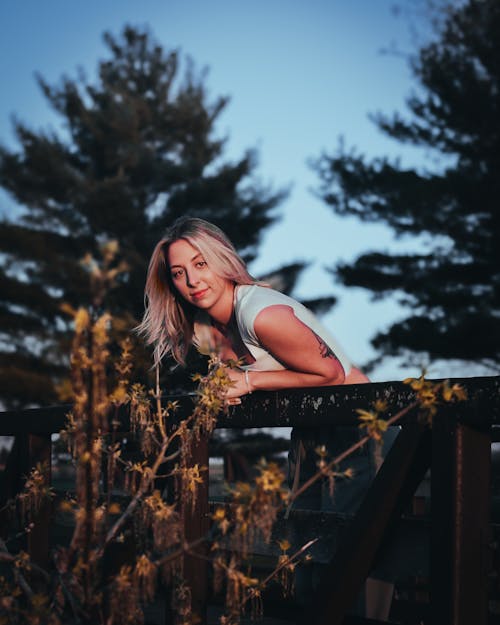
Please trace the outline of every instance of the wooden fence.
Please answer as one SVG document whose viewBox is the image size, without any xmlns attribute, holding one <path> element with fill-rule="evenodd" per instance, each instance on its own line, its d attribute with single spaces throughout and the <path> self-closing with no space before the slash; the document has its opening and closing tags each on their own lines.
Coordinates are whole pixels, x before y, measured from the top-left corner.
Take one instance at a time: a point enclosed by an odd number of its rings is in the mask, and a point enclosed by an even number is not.
<svg viewBox="0 0 500 625">
<path fill-rule="evenodd" d="M 419 424 L 415 410 L 409 413 L 400 421 L 401 430 L 328 567 L 328 572 L 314 600 L 317 615 L 307 617 L 318 625 L 340 625 L 378 555 L 387 543 L 424 474 L 431 468 L 430 572 L 430 615 L 428 623 L 432 625 L 486 625 L 489 621 L 489 592 L 494 582 L 498 585 L 494 561 L 496 556 L 490 514 L 491 482 L 491 443 L 496 439 L 495 426 L 500 425 L 500 377 L 482 377 L 450 380 L 460 383 L 467 392 L 467 401 L 441 405 L 431 430 Z M 291 427 L 316 428 L 334 425 L 357 425 L 356 408 L 368 408 L 377 399 L 384 399 L 389 406 L 388 415 L 393 415 L 415 401 L 414 393 L 406 384 L 389 382 L 381 383 L 257 393 L 244 397 L 241 405 L 231 408 L 229 414 L 219 418 L 217 427 L 232 428 Z M 0 413 L 0 435 L 16 435 L 15 456 L 8 462 L 3 499 L 13 496 L 22 486 L 22 479 L 37 462 L 51 463 L 51 435 L 64 427 L 67 405 Z M 186 561 L 185 572 L 192 587 L 193 607 L 199 614 L 205 614 L 208 595 L 208 569 L 203 560 L 194 556 Z M 35 528 L 28 538 L 28 550 L 35 561 L 45 565 L 48 559 L 50 512 L 48 504 L 41 511 Z M 187 520 L 186 534 L 189 541 L 208 534 L 210 522 L 207 479 L 203 485 L 195 509 Z M 202 441 L 193 451 L 193 462 L 208 466 L 208 441 Z M 192 398 L 184 397 L 181 402 L 182 410 L 191 410 Z"/>
</svg>

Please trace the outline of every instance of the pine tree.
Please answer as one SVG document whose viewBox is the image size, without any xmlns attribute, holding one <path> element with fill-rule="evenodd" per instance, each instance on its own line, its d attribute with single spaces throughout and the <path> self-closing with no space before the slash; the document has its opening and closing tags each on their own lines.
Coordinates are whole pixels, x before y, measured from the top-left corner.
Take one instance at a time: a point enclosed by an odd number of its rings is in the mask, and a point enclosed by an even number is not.
<svg viewBox="0 0 500 625">
<path fill-rule="evenodd" d="M 54 402 L 58 397 L 58 387 L 67 375 L 71 321 L 61 308 L 62 303 L 73 307 L 89 305 L 92 262 L 82 265 L 82 258 L 99 257 L 101 244 L 118 241 L 122 272 L 105 305 L 118 321 L 118 332 L 129 332 L 142 315 L 144 282 L 149 256 L 163 229 L 179 215 L 188 214 L 209 219 L 224 229 L 248 262 L 255 257 L 262 232 L 276 219 L 274 210 L 286 193 L 261 186 L 255 179 L 256 157 L 250 150 L 237 162 L 223 161 L 224 140 L 215 137 L 215 124 L 228 102 L 223 96 L 209 102 L 204 85 L 205 73 L 196 74 L 191 61 L 181 78 L 179 52 L 165 50 L 154 41 L 149 31 L 126 27 L 118 38 L 107 32 L 104 37 L 110 56 L 98 64 L 98 78 L 93 85 L 82 75 L 75 80 L 65 77 L 54 87 L 38 76 L 38 82 L 47 100 L 63 121 L 63 131 L 34 131 L 17 119 L 14 123 L 19 148 L 16 152 L 0 145 L 0 184 L 21 208 L 17 215 L 0 221 L 0 287 L 2 291 L 0 339 L 0 396 L 8 406 Z"/>
<path fill-rule="evenodd" d="M 383 157 L 371 160 L 341 146 L 333 155 L 324 154 L 313 164 L 320 177 L 320 193 L 337 215 L 353 215 L 363 221 L 385 223 L 399 236 L 425 235 L 431 248 L 419 253 L 395 254 L 379 251 L 364 252 L 352 265 L 340 264 L 333 270 L 345 285 L 365 287 L 378 297 L 398 292 L 400 303 L 409 310 L 407 317 L 376 335 L 372 342 L 382 356 L 425 356 L 431 359 L 460 359 L 470 369 L 465 361 L 480 363 L 495 371 L 500 365 L 500 53 L 500 3 L 496 0 L 469 0 L 459 3 L 447 4 L 434 37 L 419 49 L 411 64 L 419 89 L 406 101 L 410 114 L 376 115 L 372 118 L 384 133 L 399 142 L 423 148 L 432 158 L 429 169 L 404 169 L 399 162 Z"/>
</svg>

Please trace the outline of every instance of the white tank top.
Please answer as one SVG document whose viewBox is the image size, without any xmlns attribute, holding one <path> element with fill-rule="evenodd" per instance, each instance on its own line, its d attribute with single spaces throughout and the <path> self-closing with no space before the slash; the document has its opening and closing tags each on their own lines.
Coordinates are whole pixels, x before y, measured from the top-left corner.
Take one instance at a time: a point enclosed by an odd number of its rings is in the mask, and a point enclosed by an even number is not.
<svg viewBox="0 0 500 625">
<path fill-rule="evenodd" d="M 236 321 L 241 338 L 246 347 L 255 360 L 253 363 L 241 366 L 242 369 L 262 371 L 282 370 L 286 368 L 278 361 L 260 344 L 254 329 L 254 322 L 259 313 L 267 307 L 275 305 L 285 305 L 292 308 L 296 317 L 306 325 L 328 345 L 343 366 L 346 376 L 350 372 L 352 365 L 338 343 L 328 331 L 318 320 L 313 313 L 300 303 L 288 296 L 270 288 L 255 284 L 253 285 L 236 285 L 234 293 L 234 308 Z M 210 321 L 207 314 L 200 313 L 194 324 L 194 335 L 193 342 L 199 351 L 206 353 L 210 351 L 211 343 Z"/>
</svg>

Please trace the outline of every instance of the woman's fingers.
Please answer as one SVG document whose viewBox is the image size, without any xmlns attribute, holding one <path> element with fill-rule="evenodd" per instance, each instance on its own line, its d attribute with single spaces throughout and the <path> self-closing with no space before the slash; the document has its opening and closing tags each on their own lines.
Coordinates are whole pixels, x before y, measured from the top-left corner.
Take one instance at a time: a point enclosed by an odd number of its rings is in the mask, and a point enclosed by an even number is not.
<svg viewBox="0 0 500 625">
<path fill-rule="evenodd" d="M 230 380 L 232 384 L 228 387 L 226 395 L 228 399 L 237 399 L 247 393 L 247 388 L 245 382 L 244 373 L 239 370 L 233 369 L 228 369 L 227 373 Z M 240 401 L 237 403 L 241 403 L 241 399 Z"/>
<path fill-rule="evenodd" d="M 233 397 L 235 398 L 230 398 L 225 400 L 225 403 L 228 405 L 236 405 L 241 404 L 241 399 L 238 397 Z"/>
</svg>

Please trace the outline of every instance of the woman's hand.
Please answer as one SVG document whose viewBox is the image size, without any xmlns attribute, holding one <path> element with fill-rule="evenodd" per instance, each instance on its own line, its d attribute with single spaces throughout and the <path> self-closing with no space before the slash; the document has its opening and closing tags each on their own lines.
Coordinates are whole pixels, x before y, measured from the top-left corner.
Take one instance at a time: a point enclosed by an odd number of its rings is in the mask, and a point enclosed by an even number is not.
<svg viewBox="0 0 500 625">
<path fill-rule="evenodd" d="M 234 368 L 228 368 L 226 372 L 232 384 L 232 385 L 228 387 L 226 394 L 226 400 L 230 403 L 241 403 L 241 401 L 232 401 L 244 395 L 249 394 L 251 391 L 247 383 L 248 372 L 246 373 L 240 369 Z"/>
</svg>

